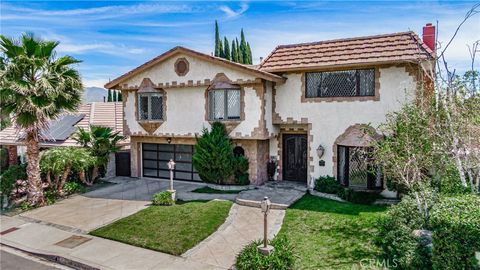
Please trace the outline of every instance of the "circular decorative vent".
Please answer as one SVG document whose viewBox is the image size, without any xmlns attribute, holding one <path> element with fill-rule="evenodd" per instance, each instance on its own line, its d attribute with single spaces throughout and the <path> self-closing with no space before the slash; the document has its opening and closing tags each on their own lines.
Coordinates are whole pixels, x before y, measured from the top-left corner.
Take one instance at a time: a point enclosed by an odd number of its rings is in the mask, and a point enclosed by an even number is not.
<svg viewBox="0 0 480 270">
<path fill-rule="evenodd" d="M 184 76 L 188 73 L 189 69 L 189 62 L 184 58 L 179 58 L 175 63 L 175 72 L 176 72 L 178 76 Z"/>
</svg>

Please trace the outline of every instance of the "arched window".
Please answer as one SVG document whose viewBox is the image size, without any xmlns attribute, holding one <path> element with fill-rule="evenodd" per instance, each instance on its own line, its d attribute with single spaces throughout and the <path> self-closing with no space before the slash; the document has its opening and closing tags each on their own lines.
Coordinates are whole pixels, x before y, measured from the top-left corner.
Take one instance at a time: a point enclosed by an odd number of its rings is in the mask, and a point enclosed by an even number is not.
<svg viewBox="0 0 480 270">
<path fill-rule="evenodd" d="M 244 156 L 245 154 L 245 153 L 244 149 L 240 146 L 236 146 L 233 150 L 234 156 L 238 157 L 239 156 Z"/>
<path fill-rule="evenodd" d="M 164 91 L 162 90 L 155 89 L 153 84 L 150 79 L 146 78 L 142 82 L 138 91 L 137 90 L 138 102 L 138 118 L 141 122 L 142 120 L 151 121 L 159 121 L 164 119 L 163 111 L 163 107 Z"/>
</svg>

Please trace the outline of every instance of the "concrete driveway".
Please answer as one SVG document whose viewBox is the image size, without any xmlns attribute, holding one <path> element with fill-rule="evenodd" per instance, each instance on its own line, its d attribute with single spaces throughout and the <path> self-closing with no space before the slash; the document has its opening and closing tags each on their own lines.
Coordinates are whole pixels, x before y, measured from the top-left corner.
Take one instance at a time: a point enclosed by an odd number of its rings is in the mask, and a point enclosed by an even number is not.
<svg viewBox="0 0 480 270">
<path fill-rule="evenodd" d="M 133 214 L 147 207 L 150 203 L 153 194 L 165 190 L 169 188 L 169 182 L 164 180 L 142 179 L 134 179 L 123 177 L 118 177 L 111 180 L 117 184 L 72 197 L 60 201 L 52 205 L 39 208 L 20 214 L 21 217 L 27 220 L 53 225 L 65 230 L 76 232 L 85 233 L 113 222 L 117 220 Z M 189 191 L 197 188 L 202 184 L 181 182 L 175 182 L 175 188 L 180 192 Z"/>
</svg>

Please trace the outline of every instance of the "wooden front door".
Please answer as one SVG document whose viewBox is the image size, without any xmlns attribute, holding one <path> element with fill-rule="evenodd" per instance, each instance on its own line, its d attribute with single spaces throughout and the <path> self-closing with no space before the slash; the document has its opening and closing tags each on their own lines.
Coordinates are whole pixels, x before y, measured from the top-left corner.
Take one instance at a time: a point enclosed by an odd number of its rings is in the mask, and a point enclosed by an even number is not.
<svg viewBox="0 0 480 270">
<path fill-rule="evenodd" d="M 283 180 L 296 181 L 302 182 L 306 183 L 307 177 L 307 135 L 303 134 L 283 134 Z"/>
</svg>

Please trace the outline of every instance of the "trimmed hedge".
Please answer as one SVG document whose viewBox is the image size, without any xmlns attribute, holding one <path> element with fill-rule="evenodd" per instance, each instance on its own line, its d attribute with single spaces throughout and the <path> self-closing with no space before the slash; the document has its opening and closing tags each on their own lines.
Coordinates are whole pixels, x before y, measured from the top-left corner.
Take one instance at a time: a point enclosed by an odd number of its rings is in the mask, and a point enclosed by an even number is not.
<svg viewBox="0 0 480 270">
<path fill-rule="evenodd" d="M 431 212 L 431 224 L 433 232 L 433 252 L 432 261 L 434 269 L 480 269 L 479 263 L 475 257 L 475 251 L 480 252 L 480 197 L 473 195 L 464 195 L 460 197 L 450 197 L 444 198 L 434 206 Z"/>
<path fill-rule="evenodd" d="M 355 190 L 350 188 L 346 188 L 338 193 L 337 194 L 338 196 L 343 199 L 353 203 L 359 204 L 363 204 L 367 205 L 371 204 L 381 197 L 377 191 L 373 191 Z"/>
<path fill-rule="evenodd" d="M 251 243 L 244 248 L 237 256 L 235 265 L 237 270 L 286 270 L 293 269 L 294 261 L 295 259 L 293 251 L 293 247 L 285 236 L 279 236 L 268 243 L 276 249 L 269 255 L 264 255 L 258 252 L 257 247 L 262 244 L 262 241 L 258 240 Z"/>
<path fill-rule="evenodd" d="M 322 176 L 318 178 L 317 178 L 315 182 L 315 186 L 314 189 L 320 192 L 331 194 L 337 194 L 342 191 L 344 189 L 333 176 Z"/>
</svg>

